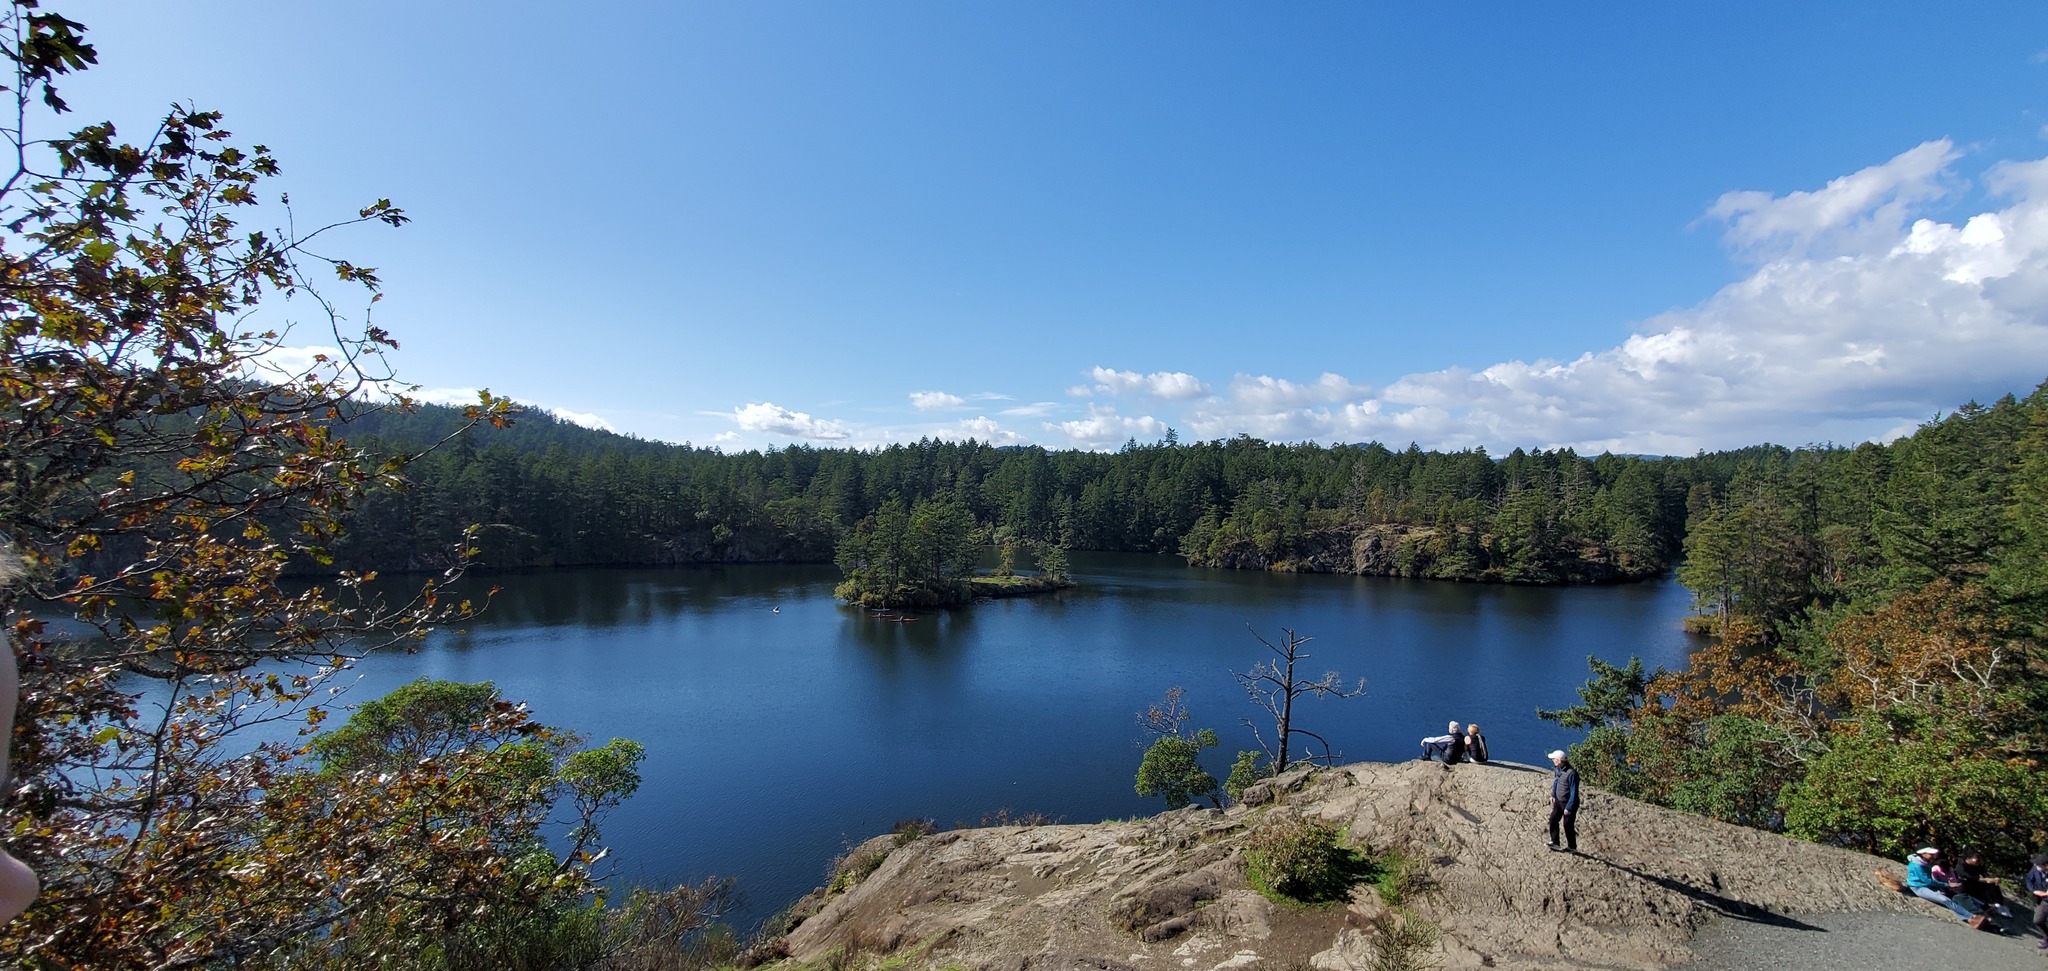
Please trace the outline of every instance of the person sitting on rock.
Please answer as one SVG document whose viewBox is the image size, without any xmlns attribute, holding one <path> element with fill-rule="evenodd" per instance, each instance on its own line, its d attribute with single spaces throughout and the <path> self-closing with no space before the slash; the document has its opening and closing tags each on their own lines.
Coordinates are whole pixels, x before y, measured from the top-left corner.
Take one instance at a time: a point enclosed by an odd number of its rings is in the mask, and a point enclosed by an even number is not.
<svg viewBox="0 0 2048 971">
<path fill-rule="evenodd" d="M 1421 740 L 1422 756 L 1424 760 L 1440 759 L 1446 766 L 1453 765 L 1462 760 L 1466 753 L 1466 741 L 1458 722 L 1452 720 L 1448 725 L 1448 734 L 1427 738 Z"/>
<path fill-rule="evenodd" d="M 1466 725 L 1465 756 L 1473 762 L 1483 764 L 1489 761 L 1486 745 L 1486 740 L 1475 723 Z"/>
<path fill-rule="evenodd" d="M 1984 906 L 1980 901 L 1961 893 L 1957 885 L 1937 877 L 1939 850 L 1931 846 L 1918 850 L 1907 858 L 1907 889 L 1915 895 L 1947 907 L 1961 919 L 1975 927 L 1981 927 L 1984 922 L 1983 912 Z"/>
<path fill-rule="evenodd" d="M 2011 917 L 2011 912 L 2003 901 L 2000 879 L 1990 875 L 1979 848 L 1972 846 L 1959 851 L 1953 879 L 1960 892 L 1983 903 L 1992 911 L 2002 916 Z"/>
</svg>

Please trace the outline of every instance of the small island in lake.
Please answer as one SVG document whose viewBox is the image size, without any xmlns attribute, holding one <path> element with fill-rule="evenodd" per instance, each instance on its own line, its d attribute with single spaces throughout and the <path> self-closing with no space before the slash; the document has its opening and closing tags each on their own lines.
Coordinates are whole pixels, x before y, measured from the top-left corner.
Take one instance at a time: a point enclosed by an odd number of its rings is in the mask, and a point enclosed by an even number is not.
<svg viewBox="0 0 2048 971">
<path fill-rule="evenodd" d="M 984 599 L 1036 595 L 1070 587 L 1066 546 L 1019 538 L 1000 528 L 985 536 L 965 507 L 947 495 L 907 505 L 900 497 L 885 503 L 873 515 L 861 520 L 837 546 L 835 561 L 846 577 L 835 589 L 835 596 L 849 604 L 864 607 L 895 608 L 954 606 Z M 989 540 L 999 549 L 1000 561 L 995 570 L 986 574 L 975 569 Z M 1013 571 L 1018 552 L 1031 551 L 1039 571 L 1027 576 Z"/>
</svg>

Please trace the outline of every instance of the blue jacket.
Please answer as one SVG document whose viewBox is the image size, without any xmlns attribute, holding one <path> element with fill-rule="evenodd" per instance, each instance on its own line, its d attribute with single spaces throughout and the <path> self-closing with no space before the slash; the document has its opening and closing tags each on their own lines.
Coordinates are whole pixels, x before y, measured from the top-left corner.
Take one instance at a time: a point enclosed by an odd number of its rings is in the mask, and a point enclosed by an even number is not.
<svg viewBox="0 0 2048 971">
<path fill-rule="evenodd" d="M 1917 854 L 1912 854 L 1906 859 L 1907 873 L 1907 888 L 1926 888 L 1947 891 L 1950 886 L 1934 879 L 1929 864 Z"/>
<path fill-rule="evenodd" d="M 1567 763 L 1554 767 L 1551 799 L 1556 803 L 1561 804 L 1567 813 L 1575 812 L 1579 799 L 1579 775 L 1575 767 Z"/>
</svg>

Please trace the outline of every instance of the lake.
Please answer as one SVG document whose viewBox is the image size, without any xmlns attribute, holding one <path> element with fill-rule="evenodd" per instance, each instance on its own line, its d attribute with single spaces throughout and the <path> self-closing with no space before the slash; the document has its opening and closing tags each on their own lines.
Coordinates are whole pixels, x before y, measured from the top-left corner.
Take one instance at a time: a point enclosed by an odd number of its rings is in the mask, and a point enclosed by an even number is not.
<svg viewBox="0 0 2048 971">
<path fill-rule="evenodd" d="M 1132 780 L 1146 741 L 1135 716 L 1170 686 L 1183 685 L 1195 725 L 1214 727 L 1224 740 L 1205 762 L 1221 779 L 1238 749 L 1255 747 L 1242 719 L 1262 716 L 1230 676 L 1270 656 L 1246 628 L 1277 640 L 1284 625 L 1312 637 L 1302 671 L 1366 679 L 1364 697 L 1300 703 L 1296 723 L 1328 738 L 1343 761 L 1407 759 L 1449 719 L 1481 723 L 1495 758 L 1542 764 L 1544 751 L 1577 740 L 1533 713 L 1575 702 L 1590 654 L 1621 663 L 1638 654 L 1650 665 L 1680 666 L 1693 646 L 1680 628 L 1690 595 L 1671 579 L 1614 587 L 1518 588 L 1376 578 L 1194 570 L 1167 556 L 1075 554 L 1076 588 L 1042 598 L 995 601 L 895 624 L 840 605 L 830 595 L 838 573 L 830 566 L 754 566 L 556 571 L 486 578 L 502 588 L 487 615 L 463 630 L 439 632 L 418 653 L 367 658 L 349 700 L 361 702 L 418 676 L 495 683 L 505 697 L 528 701 L 538 719 L 601 741 L 626 736 L 647 746 L 643 787 L 604 827 L 619 883 L 673 884 L 713 875 L 738 877 L 745 904 L 733 920 L 744 931 L 823 881 L 830 861 L 847 846 L 914 816 L 972 825 L 996 810 L 1045 813 L 1078 823 L 1159 812 L 1164 802 L 1135 795 Z"/>
</svg>

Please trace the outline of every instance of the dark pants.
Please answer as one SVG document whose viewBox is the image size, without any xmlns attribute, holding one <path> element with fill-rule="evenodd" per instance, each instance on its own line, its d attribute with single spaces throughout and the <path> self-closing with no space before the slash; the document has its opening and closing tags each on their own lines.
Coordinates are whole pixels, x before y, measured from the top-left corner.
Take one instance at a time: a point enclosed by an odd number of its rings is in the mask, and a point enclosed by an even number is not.
<svg viewBox="0 0 2048 971">
<path fill-rule="evenodd" d="M 1571 850 L 1576 850 L 1576 811 L 1566 812 L 1563 803 L 1554 800 L 1549 820 L 1549 837 L 1551 845 L 1560 845 L 1559 836 L 1560 821 L 1563 825 L 1564 845 Z"/>
<path fill-rule="evenodd" d="M 1429 760 L 1447 761 L 1451 745 L 1447 742 L 1423 742 L 1422 747 L 1422 759 Z"/>
<path fill-rule="evenodd" d="M 2041 899 L 2034 911 L 2032 925 L 2043 933 L 2044 941 L 2048 941 L 2048 899 Z"/>
</svg>

